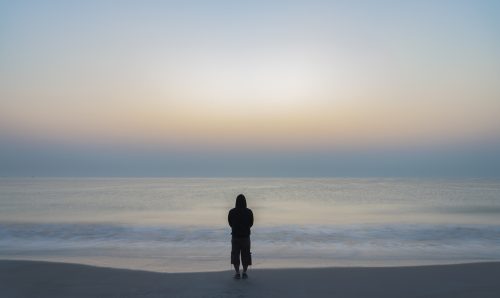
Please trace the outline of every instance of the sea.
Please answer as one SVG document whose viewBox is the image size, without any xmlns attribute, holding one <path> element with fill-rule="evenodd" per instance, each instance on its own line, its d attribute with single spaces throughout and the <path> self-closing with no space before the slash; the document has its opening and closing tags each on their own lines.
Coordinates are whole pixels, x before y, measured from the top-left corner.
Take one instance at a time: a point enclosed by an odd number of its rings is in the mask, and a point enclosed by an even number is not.
<svg viewBox="0 0 500 298">
<path fill-rule="evenodd" d="M 35 178 L 0 178 L 0 259 L 57 261 L 162 272 L 230 271 L 230 247 L 231 231 L 227 222 L 227 212 L 233 208 L 237 194 L 244 194 L 255 218 L 251 236 L 252 268 L 274 268 L 342 266 L 405 266 L 493 261 L 500 261 L 500 179 L 336 178 L 62 178 Z"/>
</svg>

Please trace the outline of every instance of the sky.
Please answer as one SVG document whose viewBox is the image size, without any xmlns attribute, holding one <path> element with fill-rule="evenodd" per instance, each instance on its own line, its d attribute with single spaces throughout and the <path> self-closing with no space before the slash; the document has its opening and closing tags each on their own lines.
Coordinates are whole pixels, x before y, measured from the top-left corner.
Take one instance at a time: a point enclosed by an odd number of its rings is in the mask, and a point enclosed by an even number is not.
<svg viewBox="0 0 500 298">
<path fill-rule="evenodd" d="M 0 1 L 0 176 L 288 176 L 301 177 L 334 176 L 500 177 L 500 1 L 125 1 Z"/>
</svg>

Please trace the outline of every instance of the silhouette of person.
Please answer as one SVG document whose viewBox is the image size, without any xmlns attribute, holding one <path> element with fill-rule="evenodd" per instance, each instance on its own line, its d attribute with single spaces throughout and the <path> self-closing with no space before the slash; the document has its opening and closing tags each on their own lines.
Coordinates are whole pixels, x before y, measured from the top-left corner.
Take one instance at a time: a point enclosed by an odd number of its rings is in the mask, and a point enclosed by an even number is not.
<svg viewBox="0 0 500 298">
<path fill-rule="evenodd" d="M 243 194 L 239 194 L 236 199 L 235 207 L 229 211 L 228 220 L 229 225 L 232 229 L 232 236 L 231 263 L 233 265 L 236 272 L 234 276 L 235 279 L 241 279 L 240 270 L 240 254 L 241 256 L 241 262 L 243 266 L 243 273 L 242 275 L 243 279 L 248 278 L 247 271 L 248 266 L 253 264 L 252 263 L 250 248 L 250 229 L 253 224 L 253 213 L 251 209 L 247 208 L 246 199 Z"/>
</svg>

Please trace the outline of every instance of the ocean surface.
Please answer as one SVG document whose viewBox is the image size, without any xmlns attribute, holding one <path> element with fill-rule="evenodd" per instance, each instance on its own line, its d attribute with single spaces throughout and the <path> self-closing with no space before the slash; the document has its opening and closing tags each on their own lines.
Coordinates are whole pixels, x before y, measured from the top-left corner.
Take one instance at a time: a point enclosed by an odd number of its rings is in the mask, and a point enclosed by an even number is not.
<svg viewBox="0 0 500 298">
<path fill-rule="evenodd" d="M 255 268 L 341 266 L 389 266 L 435 264 L 487 261 L 500 261 L 500 180 L 468 179 L 461 180 L 431 179 L 345 179 L 212 178 L 0 178 L 0 259 L 24 259 L 74 262 L 95 265 L 169 272 L 200 271 L 217 271 L 230 269 L 230 229 L 227 224 L 227 211 L 234 206 L 236 195 L 243 193 L 255 216 L 255 224 L 252 230 L 252 254 Z"/>
</svg>

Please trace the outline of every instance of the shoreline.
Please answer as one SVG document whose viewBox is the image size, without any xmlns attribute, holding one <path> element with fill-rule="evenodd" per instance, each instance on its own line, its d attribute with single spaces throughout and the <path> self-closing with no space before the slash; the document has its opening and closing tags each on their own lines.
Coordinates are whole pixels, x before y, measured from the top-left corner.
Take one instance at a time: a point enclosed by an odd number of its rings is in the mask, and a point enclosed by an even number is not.
<svg viewBox="0 0 500 298">
<path fill-rule="evenodd" d="M 443 265 L 433 265 L 394 267 L 338 267 L 282 269 L 249 269 L 249 280 L 232 280 L 232 271 L 177 273 L 164 273 L 136 270 L 89 266 L 80 264 L 21 260 L 0 260 L 0 296 L 5 297 L 302 297 L 306 296 L 325 297 L 500 297 L 500 284 L 497 279 L 500 274 L 500 262 L 489 262 Z"/>
</svg>

